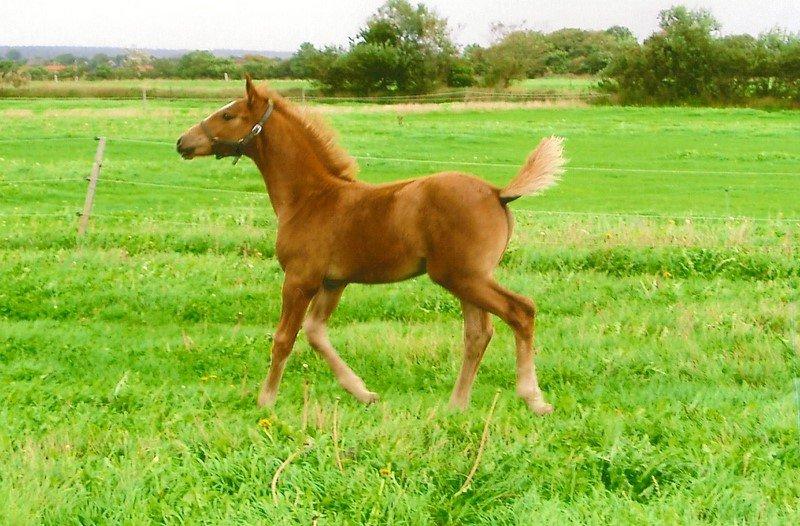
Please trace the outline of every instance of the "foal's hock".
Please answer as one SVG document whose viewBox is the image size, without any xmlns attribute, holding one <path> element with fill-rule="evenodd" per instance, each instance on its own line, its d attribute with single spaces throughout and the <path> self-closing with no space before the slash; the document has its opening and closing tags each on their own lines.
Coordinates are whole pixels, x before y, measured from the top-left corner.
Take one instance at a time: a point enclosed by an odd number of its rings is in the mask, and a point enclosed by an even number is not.
<svg viewBox="0 0 800 526">
<path fill-rule="evenodd" d="M 313 114 L 288 102 L 272 90 L 255 86 L 248 76 L 245 97 L 228 104 L 185 132 L 177 142 L 178 152 L 187 159 L 206 155 L 251 157 L 261 172 L 278 222 L 276 255 L 285 272 L 280 319 L 274 336 L 270 368 L 257 400 L 260 406 L 274 404 L 285 364 L 302 325 L 312 346 L 330 366 L 341 386 L 362 402 L 371 403 L 378 398 L 340 357 L 327 337 L 326 324 L 348 283 L 389 283 L 424 274 L 460 298 L 464 317 L 465 358 L 449 403 L 456 408 L 467 407 L 476 372 L 493 332 L 490 314 L 498 316 L 513 329 L 516 337 L 517 393 L 537 415 L 552 412 L 539 387 L 533 357 L 535 303 L 500 286 L 492 277 L 511 236 L 513 218 L 506 204 L 524 195 L 535 194 L 555 184 L 563 171 L 562 138 L 544 138 L 526 160 L 516 177 L 504 188 L 498 188 L 471 175 L 457 172 L 442 172 L 425 177 L 378 185 L 356 181 L 357 164 L 338 144 L 332 131 Z"/>
</svg>

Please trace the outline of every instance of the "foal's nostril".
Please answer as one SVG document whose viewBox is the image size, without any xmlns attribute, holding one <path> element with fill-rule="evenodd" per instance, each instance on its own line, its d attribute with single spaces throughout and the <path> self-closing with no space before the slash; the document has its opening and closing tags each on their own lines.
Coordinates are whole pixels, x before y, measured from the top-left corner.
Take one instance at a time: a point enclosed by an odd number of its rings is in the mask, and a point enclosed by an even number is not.
<svg viewBox="0 0 800 526">
<path fill-rule="evenodd" d="M 180 154 L 184 156 L 193 154 L 194 150 L 195 152 L 195 147 L 187 147 L 183 145 L 182 144 L 182 138 L 179 138 L 176 143 L 176 149 Z"/>
</svg>

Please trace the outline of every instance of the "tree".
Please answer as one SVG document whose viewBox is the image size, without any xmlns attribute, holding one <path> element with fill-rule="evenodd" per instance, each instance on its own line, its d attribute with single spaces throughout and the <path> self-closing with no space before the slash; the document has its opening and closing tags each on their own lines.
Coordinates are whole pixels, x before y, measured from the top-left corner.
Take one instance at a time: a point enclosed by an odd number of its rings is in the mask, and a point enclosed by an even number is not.
<svg viewBox="0 0 800 526">
<path fill-rule="evenodd" d="M 710 87 L 714 85 L 714 73 L 716 69 L 715 46 L 712 32 L 719 30 L 719 24 L 707 10 L 691 11 L 681 5 L 662 11 L 659 15 L 659 24 L 661 31 L 646 39 L 641 47 L 633 45 L 624 46 L 607 71 L 607 76 L 614 80 L 614 84 L 627 98 L 642 100 L 648 99 L 669 102 L 702 100 L 708 96 Z"/>
<path fill-rule="evenodd" d="M 6 74 L 10 73 L 16 69 L 16 65 L 14 61 L 10 60 L 0 60 L 0 78 L 4 77 Z"/>
<path fill-rule="evenodd" d="M 623 43 L 611 64 L 604 72 L 603 87 L 616 93 L 623 102 L 670 103 L 738 103 L 757 98 L 764 98 L 800 102 L 800 38 L 775 29 L 757 38 L 747 35 L 718 36 L 719 23 L 707 10 L 692 11 L 680 6 L 663 11 L 659 17 L 661 30 L 645 40 L 641 46 L 634 42 Z"/>
<path fill-rule="evenodd" d="M 540 76 L 547 70 L 547 60 L 553 50 L 553 46 L 541 32 L 526 30 L 516 30 L 508 31 L 503 25 L 495 25 L 493 31 L 498 35 L 493 44 L 482 53 L 482 59 L 485 63 L 483 79 L 485 84 L 508 87 L 513 80 L 529 77 Z"/>
<path fill-rule="evenodd" d="M 362 94 L 389 93 L 421 93 L 429 91 L 451 79 L 463 83 L 463 78 L 457 79 L 449 74 L 450 70 L 457 61 L 457 50 L 450 37 L 446 20 L 422 4 L 413 6 L 406 0 L 387 0 L 367 22 L 352 41 L 348 49 L 329 48 L 318 50 L 309 44 L 304 44 L 291 60 L 293 73 L 299 76 L 307 76 L 318 80 L 330 91 L 347 91 Z"/>
<path fill-rule="evenodd" d="M 78 61 L 78 57 L 77 57 L 70 53 L 61 54 L 53 58 L 54 62 L 67 66 L 73 65 Z"/>
<path fill-rule="evenodd" d="M 451 63 L 448 72 L 446 81 L 448 86 L 455 87 L 467 87 L 475 85 L 475 71 L 471 63 L 467 60 L 458 56 Z"/>
<path fill-rule="evenodd" d="M 156 78 L 172 78 L 179 77 L 178 64 L 179 60 L 172 58 L 159 58 L 152 61 L 152 69 L 149 76 Z"/>
<path fill-rule="evenodd" d="M 238 72 L 238 68 L 232 59 L 228 58 L 218 58 L 208 51 L 193 51 L 182 56 L 179 60 L 176 68 L 179 76 L 183 78 L 222 78 L 225 72 L 232 76 Z"/>
<path fill-rule="evenodd" d="M 27 69 L 26 74 L 33 80 L 46 80 L 51 77 L 50 73 L 41 65 L 37 65 Z"/>
<path fill-rule="evenodd" d="M 299 46 L 298 50 L 289 60 L 289 68 L 291 75 L 295 78 L 301 78 L 305 79 L 312 78 L 318 78 L 325 75 L 324 67 L 321 70 L 319 62 L 320 56 L 323 52 L 317 50 L 315 46 L 308 42 L 304 42 Z"/>
<path fill-rule="evenodd" d="M 752 88 L 751 79 L 757 76 L 758 63 L 764 58 L 758 41 L 750 35 L 732 35 L 719 39 L 715 43 L 714 58 L 716 63 L 714 75 L 714 91 L 718 99 L 729 100 L 740 100 L 747 97 Z"/>
<path fill-rule="evenodd" d="M 616 25 L 608 28 L 604 32 L 613 38 L 617 43 L 622 45 L 631 44 L 635 44 L 637 40 L 635 36 L 632 31 L 628 28 L 623 26 Z"/>
<path fill-rule="evenodd" d="M 96 66 L 90 73 L 91 78 L 98 79 L 109 79 L 114 78 L 115 74 L 114 70 L 106 63 L 103 63 Z"/>
<path fill-rule="evenodd" d="M 334 69 L 344 81 L 341 86 L 344 90 L 361 95 L 368 95 L 376 93 L 388 93 L 400 91 L 406 76 L 403 65 L 403 59 L 399 47 L 369 43 L 361 43 L 352 48 L 350 52 L 340 58 L 335 65 L 339 70 Z"/>
<path fill-rule="evenodd" d="M 319 51 L 313 44 L 307 42 L 301 44 L 297 52 L 286 62 L 285 66 L 288 70 L 288 76 L 295 78 L 312 79 L 318 80 L 331 90 L 336 91 L 344 89 L 339 78 L 341 72 L 334 71 L 337 69 L 336 63 L 345 52 L 341 48 L 329 46 Z"/>
<path fill-rule="evenodd" d="M 271 78 L 275 76 L 274 73 L 279 65 L 279 60 L 272 58 L 259 55 L 245 55 L 240 63 L 239 68 L 242 73 L 246 73 L 257 79 Z"/>
</svg>

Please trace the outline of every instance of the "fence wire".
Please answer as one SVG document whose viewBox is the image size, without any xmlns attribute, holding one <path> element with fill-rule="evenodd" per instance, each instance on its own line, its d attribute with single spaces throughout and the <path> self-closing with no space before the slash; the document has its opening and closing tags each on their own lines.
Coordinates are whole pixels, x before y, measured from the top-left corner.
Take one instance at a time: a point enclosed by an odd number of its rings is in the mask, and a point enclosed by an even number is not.
<svg viewBox="0 0 800 526">
<path fill-rule="evenodd" d="M 760 176 L 800 176 L 800 170 L 792 172 L 773 171 L 731 170 L 703 170 L 656 168 L 622 167 L 594 166 L 584 166 L 567 164 L 566 169 L 572 171 L 623 173 L 640 173 L 690 175 L 737 175 Z M 366 155 L 354 155 L 353 157 L 359 160 L 384 162 L 443 165 L 478 166 L 482 167 L 519 168 L 521 163 L 508 162 L 474 161 L 451 159 L 447 160 L 393 157 Z M 174 149 L 175 142 L 155 139 L 120 137 L 107 137 L 107 141 L 163 145 Z M 96 139 L 96 137 L 58 137 L 56 138 L 9 139 L 0 139 L 1 143 L 22 143 L 31 140 L 85 140 Z"/>
<path fill-rule="evenodd" d="M 560 92 L 551 90 L 529 91 L 453 91 L 422 94 L 363 96 L 346 96 L 324 95 L 297 90 L 298 92 L 284 94 L 283 98 L 296 102 L 378 104 L 429 103 L 485 102 L 544 102 L 563 101 L 568 103 L 578 101 L 592 101 L 604 96 L 593 91 L 583 90 Z M 202 90 L 190 91 L 182 90 L 178 91 L 168 88 L 122 88 L 115 94 L 111 94 L 107 91 L 94 93 L 90 92 L 73 94 L 69 91 L 59 94 L 62 99 L 98 99 L 120 101 L 146 101 L 150 99 L 168 101 L 182 100 L 187 101 L 211 101 L 223 98 L 238 97 L 242 95 L 238 89 L 227 91 Z M 16 94 L 5 94 L 3 99 L 19 101 L 39 101 L 44 98 L 31 93 L 22 93 Z"/>
<path fill-rule="evenodd" d="M 692 222 L 699 221 L 774 223 L 800 223 L 800 217 L 764 217 L 721 215 L 697 215 L 606 212 L 557 210 L 542 210 L 518 209 L 513 212 L 518 216 L 565 216 L 647 220 Z M 718 175 L 789 176 L 799 175 L 799 172 L 769 172 L 671 169 L 582 166 L 568 165 L 566 170 L 583 171 L 637 173 L 658 173 L 696 175 L 714 174 Z M 266 191 L 253 191 L 140 181 L 100 176 L 101 184 L 110 184 L 172 189 L 184 191 L 224 193 L 264 198 L 268 197 Z M 518 164 L 513 163 L 388 157 L 363 155 L 354 157 L 360 160 L 399 163 L 407 163 L 518 168 Z M 85 182 L 87 178 L 45 178 L 41 179 L 28 179 L 0 180 L 0 185 L 53 184 L 70 184 Z M 83 136 L 65 136 L 61 137 L 38 137 L 22 139 L 0 139 L 2 143 L 22 143 L 32 140 L 36 141 L 59 140 L 93 140 L 97 137 Z M 155 139 L 120 137 L 107 137 L 108 142 L 156 144 L 173 147 L 174 143 Z M 63 216 L 67 213 L 39 213 L 16 212 L 12 213 L 0 213 L 0 217 Z M 157 219 L 158 222 L 192 225 L 198 226 L 194 223 Z M 112 217 L 107 214 L 93 214 L 93 217 Z"/>
</svg>

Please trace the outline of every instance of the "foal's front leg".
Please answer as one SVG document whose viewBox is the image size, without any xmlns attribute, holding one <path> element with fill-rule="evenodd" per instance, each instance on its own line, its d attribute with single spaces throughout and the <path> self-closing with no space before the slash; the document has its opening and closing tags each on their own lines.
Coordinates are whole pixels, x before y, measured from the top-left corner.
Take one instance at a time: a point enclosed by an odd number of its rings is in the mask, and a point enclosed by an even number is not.
<svg viewBox="0 0 800 526">
<path fill-rule="evenodd" d="M 277 391 L 286 362 L 291 351 L 309 303 L 319 287 L 310 286 L 302 281 L 291 277 L 287 275 L 284 281 L 282 291 L 282 306 L 280 318 L 273 340 L 272 351 L 272 358 L 268 375 L 262 385 L 258 399 L 258 406 L 273 405 L 277 395 Z"/>
<path fill-rule="evenodd" d="M 303 325 L 310 344 L 323 358 L 328 364 L 341 386 L 361 402 L 372 403 L 378 400 L 378 395 L 368 390 L 362 379 L 350 368 L 338 354 L 328 338 L 326 327 L 327 321 L 340 300 L 344 287 L 339 287 L 334 289 L 321 288 L 314 298 L 308 311 L 308 315 Z"/>
</svg>

